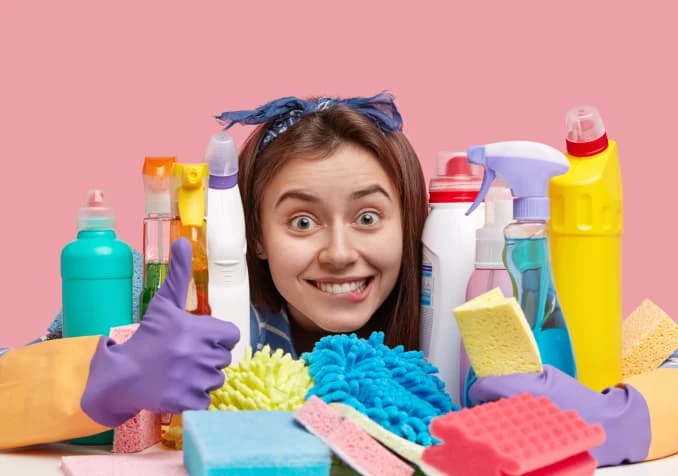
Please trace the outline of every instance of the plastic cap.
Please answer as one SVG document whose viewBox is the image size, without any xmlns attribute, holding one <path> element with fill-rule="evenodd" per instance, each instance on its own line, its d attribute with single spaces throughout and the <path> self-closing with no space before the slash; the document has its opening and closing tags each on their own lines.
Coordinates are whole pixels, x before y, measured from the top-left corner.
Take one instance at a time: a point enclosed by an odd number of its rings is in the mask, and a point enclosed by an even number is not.
<svg viewBox="0 0 678 476">
<path fill-rule="evenodd" d="M 169 157 L 145 157 L 142 171 L 145 196 L 145 211 L 147 215 L 159 215 L 171 213 L 170 189 L 171 181 L 171 175 L 173 166 L 176 161 L 176 157 L 167 156 Z"/>
<path fill-rule="evenodd" d="M 113 230 L 115 225 L 115 218 L 114 211 L 108 207 L 105 198 L 104 192 L 99 189 L 90 189 L 87 194 L 84 206 L 79 209 L 78 214 L 78 231 L 83 230 Z"/>
<path fill-rule="evenodd" d="M 431 179 L 429 186 L 429 203 L 473 202 L 480 188 L 482 181 L 483 171 L 483 167 L 469 163 L 466 153 L 462 152 L 454 152 L 444 151 L 438 153 L 438 158 L 437 177 Z"/>
<path fill-rule="evenodd" d="M 205 155 L 205 161 L 208 163 L 209 175 L 218 177 L 235 175 L 238 171 L 238 158 L 236 146 L 232 136 L 224 132 L 220 132 L 212 135 L 208 143 Z"/>
<path fill-rule="evenodd" d="M 601 117 L 597 109 L 592 106 L 579 106 L 569 110 L 566 114 L 566 125 L 567 137 L 566 144 L 568 152 L 572 155 L 579 156 L 587 156 L 595 154 L 605 149 L 608 144 L 605 127 Z"/>
</svg>

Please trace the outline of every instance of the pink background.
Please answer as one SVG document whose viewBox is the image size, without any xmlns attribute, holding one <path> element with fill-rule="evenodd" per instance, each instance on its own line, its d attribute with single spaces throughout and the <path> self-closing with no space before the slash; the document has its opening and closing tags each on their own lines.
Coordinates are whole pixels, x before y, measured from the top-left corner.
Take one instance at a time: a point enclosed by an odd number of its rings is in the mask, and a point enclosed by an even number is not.
<svg viewBox="0 0 678 476">
<path fill-rule="evenodd" d="M 0 156 L 3 169 L 0 196 L 2 211 L 3 308 L 0 318 L 0 345 L 17 345 L 42 333 L 60 306 L 59 252 L 75 235 L 76 213 L 89 187 L 103 187 L 117 212 L 119 237 L 140 248 L 143 195 L 140 173 L 144 155 L 175 154 L 187 162 L 201 161 L 208 136 L 219 128 L 212 115 L 228 109 L 250 108 L 282 95 L 369 95 L 386 88 L 395 94 L 405 121 L 405 130 L 420 155 L 428 179 L 434 171 L 437 150 L 463 149 L 472 144 L 509 139 L 535 139 L 563 149 L 564 112 L 574 105 L 589 103 L 599 107 L 611 137 L 619 141 L 625 189 L 625 227 L 623 257 L 625 316 L 647 296 L 678 319 L 674 271 L 678 262 L 671 224 L 675 225 L 675 152 L 670 148 L 676 136 L 678 70 L 674 63 L 678 34 L 670 7 L 616 1 L 520 2 L 418 2 L 415 7 L 398 6 L 397 2 L 341 1 L 328 8 L 324 2 L 237 2 L 217 1 L 183 2 L 115 2 L 104 7 L 98 2 L 2 2 L 0 9 Z M 250 129 L 233 128 L 239 143 Z"/>
</svg>

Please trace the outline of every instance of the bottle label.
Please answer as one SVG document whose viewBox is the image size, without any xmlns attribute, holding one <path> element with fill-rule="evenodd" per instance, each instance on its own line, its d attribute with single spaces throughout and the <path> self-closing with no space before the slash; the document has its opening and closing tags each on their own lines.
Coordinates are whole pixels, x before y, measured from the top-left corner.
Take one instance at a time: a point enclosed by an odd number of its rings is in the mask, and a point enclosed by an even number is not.
<svg viewBox="0 0 678 476">
<path fill-rule="evenodd" d="M 433 271 L 433 267 L 431 262 L 425 259 L 422 263 L 421 276 L 422 281 L 421 284 L 421 295 L 420 302 L 421 306 L 431 307 L 432 305 L 434 286 Z"/>
</svg>

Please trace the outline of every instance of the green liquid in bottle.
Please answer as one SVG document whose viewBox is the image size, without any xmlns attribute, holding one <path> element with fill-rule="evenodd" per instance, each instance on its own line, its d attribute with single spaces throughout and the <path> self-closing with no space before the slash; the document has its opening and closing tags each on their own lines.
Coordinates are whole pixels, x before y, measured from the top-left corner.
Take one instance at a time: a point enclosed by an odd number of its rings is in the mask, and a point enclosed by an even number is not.
<svg viewBox="0 0 678 476">
<path fill-rule="evenodd" d="M 168 263 L 154 262 L 146 263 L 144 282 L 144 288 L 141 296 L 140 303 L 141 307 L 140 312 L 140 318 L 143 319 L 148 307 L 149 303 L 164 281 L 168 270 Z"/>
</svg>

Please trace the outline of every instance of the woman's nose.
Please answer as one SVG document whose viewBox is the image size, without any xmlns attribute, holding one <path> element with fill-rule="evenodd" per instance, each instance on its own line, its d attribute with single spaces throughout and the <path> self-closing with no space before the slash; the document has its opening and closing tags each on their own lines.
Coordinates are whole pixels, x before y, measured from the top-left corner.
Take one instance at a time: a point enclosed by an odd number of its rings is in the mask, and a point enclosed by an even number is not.
<svg viewBox="0 0 678 476">
<path fill-rule="evenodd" d="M 321 263 L 337 268 L 344 268 L 354 263 L 358 257 L 357 251 L 352 241 L 350 230 L 343 226 L 337 226 L 330 229 L 327 234 L 327 240 L 320 252 L 318 258 Z"/>
</svg>

